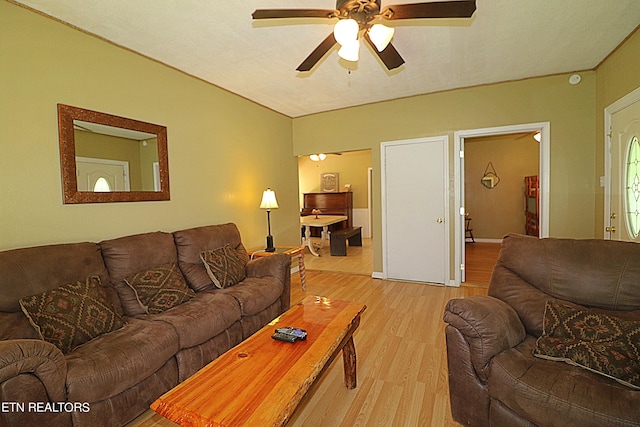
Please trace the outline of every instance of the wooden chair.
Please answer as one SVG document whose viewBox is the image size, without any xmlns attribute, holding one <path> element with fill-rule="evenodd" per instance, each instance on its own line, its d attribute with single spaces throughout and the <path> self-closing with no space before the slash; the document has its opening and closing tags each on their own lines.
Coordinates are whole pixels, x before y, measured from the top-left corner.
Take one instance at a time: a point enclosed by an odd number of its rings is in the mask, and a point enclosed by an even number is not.
<svg viewBox="0 0 640 427">
<path fill-rule="evenodd" d="M 465 218 L 465 242 L 475 243 L 474 237 L 472 232 L 473 230 L 470 226 L 471 218 L 467 215 Z"/>
</svg>

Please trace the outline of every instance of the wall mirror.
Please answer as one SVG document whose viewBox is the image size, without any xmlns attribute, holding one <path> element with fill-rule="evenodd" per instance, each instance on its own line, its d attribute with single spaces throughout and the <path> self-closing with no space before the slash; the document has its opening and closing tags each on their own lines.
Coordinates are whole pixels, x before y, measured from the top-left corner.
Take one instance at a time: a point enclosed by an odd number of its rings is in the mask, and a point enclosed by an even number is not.
<svg viewBox="0 0 640 427">
<path fill-rule="evenodd" d="M 490 161 L 481 180 L 482 185 L 489 189 L 493 189 L 500 182 L 500 178 L 498 176 L 492 163 Z"/>
<path fill-rule="evenodd" d="M 64 204 L 142 201 L 170 200 L 166 127 L 131 119 L 62 104 L 58 104 L 58 120 L 63 196 Z"/>
</svg>

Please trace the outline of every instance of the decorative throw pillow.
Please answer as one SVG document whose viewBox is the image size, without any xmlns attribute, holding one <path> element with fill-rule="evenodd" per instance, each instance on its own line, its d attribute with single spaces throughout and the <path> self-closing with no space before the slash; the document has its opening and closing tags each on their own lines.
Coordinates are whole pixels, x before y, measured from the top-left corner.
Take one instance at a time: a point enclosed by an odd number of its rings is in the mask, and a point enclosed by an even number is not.
<svg viewBox="0 0 640 427">
<path fill-rule="evenodd" d="M 145 270 L 125 278 L 125 282 L 134 290 L 137 299 L 143 310 L 149 314 L 157 314 L 176 306 L 194 297 L 196 293 L 187 286 L 185 279 L 176 264 L 170 263 Z"/>
<path fill-rule="evenodd" d="M 225 246 L 220 248 L 201 252 L 200 255 L 208 274 L 215 286 L 222 289 L 233 285 L 245 279 L 245 271 L 247 260 L 227 243 Z"/>
<path fill-rule="evenodd" d="M 81 281 L 67 284 L 43 293 L 23 298 L 19 301 L 21 308 L 41 338 L 57 346 L 64 354 L 68 354 L 80 345 L 89 341 L 99 336 L 123 327 L 123 320 L 108 301 L 105 290 L 101 286 L 99 277 L 93 276 Z"/>
<path fill-rule="evenodd" d="M 640 321 L 627 320 L 587 310 L 578 310 L 553 301 L 547 301 L 544 315 L 542 336 L 537 340 L 534 355 L 546 359 L 563 361 L 614 379 L 620 383 L 635 389 L 640 389 Z"/>
</svg>

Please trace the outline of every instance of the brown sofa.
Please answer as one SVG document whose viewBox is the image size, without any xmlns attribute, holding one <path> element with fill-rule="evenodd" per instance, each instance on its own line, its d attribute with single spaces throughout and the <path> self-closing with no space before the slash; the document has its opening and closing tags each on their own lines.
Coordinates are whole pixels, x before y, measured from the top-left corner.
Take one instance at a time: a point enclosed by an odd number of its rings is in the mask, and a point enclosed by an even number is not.
<svg viewBox="0 0 640 427">
<path fill-rule="evenodd" d="M 146 410 L 154 400 L 205 365 L 252 334 L 288 308 L 290 303 L 290 256 L 281 254 L 249 261 L 238 230 L 233 223 L 177 231 L 173 233 L 157 232 L 128 236 L 96 243 L 61 244 L 12 250 L 0 252 L 0 426 L 113 426 L 124 425 Z M 21 309 L 20 299 L 94 276 L 99 276 L 102 289 L 114 310 L 122 316 L 123 327 L 94 338 L 65 354 L 56 346 L 40 338 Z M 137 300 L 137 293 L 123 280 L 141 271 L 165 264 L 177 265 L 192 292 L 185 287 L 191 296 L 185 301 L 164 311 L 148 315 Z M 223 289 L 215 287 L 200 258 L 200 252 L 223 247 L 228 244 L 240 258 L 246 257 L 245 280 Z"/>
<path fill-rule="evenodd" d="M 503 241 L 498 261 L 493 271 L 487 295 L 449 301 L 445 313 L 450 396 L 453 418 L 464 426 L 640 426 L 640 390 L 610 378 L 621 373 L 603 368 L 611 366 L 594 354 L 585 359 L 583 349 L 595 346 L 620 345 L 620 341 L 607 341 L 606 334 L 614 330 L 607 325 L 598 331 L 601 343 L 584 328 L 591 321 L 626 319 L 634 322 L 617 321 L 633 332 L 615 339 L 629 338 L 623 345 L 637 357 L 640 313 L 640 244 L 599 240 L 545 239 L 509 234 Z M 636 357 L 634 374 L 637 386 L 639 367 Z M 589 317 L 587 322 L 574 322 Z M 560 358 L 558 351 L 566 351 Z"/>
</svg>

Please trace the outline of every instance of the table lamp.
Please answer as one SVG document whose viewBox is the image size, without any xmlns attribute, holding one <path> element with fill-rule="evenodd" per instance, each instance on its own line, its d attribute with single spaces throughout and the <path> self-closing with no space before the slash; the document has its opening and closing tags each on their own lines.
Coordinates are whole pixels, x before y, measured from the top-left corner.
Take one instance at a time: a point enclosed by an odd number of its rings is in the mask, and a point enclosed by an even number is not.
<svg viewBox="0 0 640 427">
<path fill-rule="evenodd" d="M 275 248 L 273 244 L 273 237 L 270 230 L 270 213 L 271 209 L 278 209 L 278 204 L 275 195 L 274 191 L 269 188 L 263 192 L 262 200 L 260 206 L 261 209 L 266 209 L 267 213 L 268 227 L 268 234 L 266 238 L 267 246 L 265 250 L 267 252 L 274 252 Z"/>
</svg>

